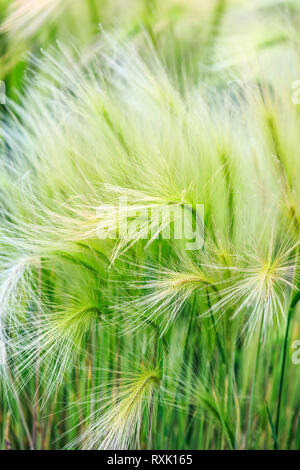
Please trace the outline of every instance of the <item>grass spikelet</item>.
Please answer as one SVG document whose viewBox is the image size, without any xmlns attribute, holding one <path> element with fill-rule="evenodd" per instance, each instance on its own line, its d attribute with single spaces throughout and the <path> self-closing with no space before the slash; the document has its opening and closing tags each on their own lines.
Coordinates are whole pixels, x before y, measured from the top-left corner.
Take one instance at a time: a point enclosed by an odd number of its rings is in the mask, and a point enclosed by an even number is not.
<svg viewBox="0 0 300 470">
<path fill-rule="evenodd" d="M 40 380 L 48 384 L 43 398 L 44 402 L 57 388 L 61 384 L 65 377 L 70 375 L 85 345 L 85 341 L 98 324 L 102 326 L 104 317 L 103 312 L 103 307 L 99 301 L 97 287 L 97 281 L 83 267 L 73 267 L 73 273 L 69 272 L 69 279 L 73 279 L 72 288 L 67 289 L 62 279 L 56 279 L 56 291 L 51 303 L 47 297 L 43 298 L 43 311 L 35 312 L 34 316 L 23 321 L 21 333 L 17 331 L 17 336 L 13 339 L 17 349 L 12 354 L 17 364 L 17 372 L 21 380 L 21 386 L 25 385 L 35 373 L 38 363 Z M 85 272 L 86 286 L 81 286 L 74 275 L 74 270 L 77 274 Z M 45 284 L 49 273 L 44 270 Z"/>
<path fill-rule="evenodd" d="M 199 267 L 195 264 L 187 257 L 183 257 L 179 262 L 174 261 L 174 269 L 150 265 L 146 266 L 133 266 L 136 270 L 133 274 L 132 270 L 129 275 L 133 277 L 132 281 L 127 281 L 127 289 L 129 289 L 129 294 L 132 298 L 126 302 L 126 298 L 117 305 L 113 306 L 111 309 L 122 312 L 127 330 L 132 331 L 152 323 L 158 326 L 162 336 L 166 332 L 186 303 L 196 291 L 200 293 L 214 285 L 214 281 L 205 268 Z"/>
<path fill-rule="evenodd" d="M 160 372 L 157 370 L 146 370 L 146 369 L 135 375 L 130 374 L 127 378 L 119 378 L 117 385 L 115 403 L 111 403 L 112 397 L 109 404 L 103 404 L 97 412 L 97 416 L 95 416 L 94 423 L 87 428 L 73 445 L 81 441 L 83 449 L 119 450 L 138 447 L 139 443 L 140 433 L 144 410 L 149 407 L 153 391 L 158 388 L 160 381 Z M 105 398 L 100 401 L 105 403 Z"/>
<path fill-rule="evenodd" d="M 262 7 L 248 0 L 184 1 L 105 1 L 15 0 L 5 14 L 1 9 L 0 77 L 6 82 L 7 100 L 1 107 L 0 164 L 0 327 L 0 448 L 33 449 L 65 448 L 104 449 L 268 449 L 274 447 L 294 450 L 299 447 L 299 337 L 299 231 L 300 227 L 299 104 L 299 7 L 293 2 L 270 0 Z M 18 60 L 26 47 L 30 54 Z M 3 102 L 3 86 L 0 82 L 0 98 Z"/>
</svg>

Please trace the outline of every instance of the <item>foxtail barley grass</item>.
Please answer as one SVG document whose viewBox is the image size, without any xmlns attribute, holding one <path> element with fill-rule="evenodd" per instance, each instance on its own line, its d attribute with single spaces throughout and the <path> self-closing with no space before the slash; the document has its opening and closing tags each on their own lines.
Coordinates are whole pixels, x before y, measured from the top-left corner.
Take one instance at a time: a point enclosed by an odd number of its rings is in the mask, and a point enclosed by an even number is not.
<svg viewBox="0 0 300 470">
<path fill-rule="evenodd" d="M 0 149 L 0 367 L 1 373 L 0 448 L 27 449 L 300 449 L 300 366 L 291 362 L 292 343 L 299 338 L 299 223 L 300 174 L 299 143 L 300 108 L 293 98 L 293 83 L 300 76 L 299 41 L 296 31 L 300 12 L 295 2 L 268 2 L 262 12 L 256 3 L 216 1 L 210 8 L 206 2 L 186 2 L 186 9 L 169 0 L 165 9 L 156 2 L 133 2 L 124 27 L 120 25 L 110 32 L 103 28 L 90 44 L 65 45 L 62 41 L 29 58 L 30 67 L 15 100 L 9 87 L 7 105 L 2 115 Z M 40 29 L 47 30 L 49 18 L 59 23 L 63 11 L 69 17 L 88 6 L 109 22 L 110 1 L 101 9 L 91 2 L 30 1 L 14 2 L 0 30 L 8 37 L 15 31 L 29 44 Z M 204 245 L 192 247 L 186 233 L 176 237 L 177 216 L 186 207 L 195 236 L 204 237 Z M 16 70 L 8 67 L 3 74 L 12 79 Z M 246 18 L 244 34 L 240 31 L 239 18 Z M 202 47 L 195 47 L 195 33 Z M 192 20 L 197 11 L 200 24 Z M 273 26 L 268 30 L 261 18 Z M 7 58 L 12 43 L 7 42 Z"/>
</svg>

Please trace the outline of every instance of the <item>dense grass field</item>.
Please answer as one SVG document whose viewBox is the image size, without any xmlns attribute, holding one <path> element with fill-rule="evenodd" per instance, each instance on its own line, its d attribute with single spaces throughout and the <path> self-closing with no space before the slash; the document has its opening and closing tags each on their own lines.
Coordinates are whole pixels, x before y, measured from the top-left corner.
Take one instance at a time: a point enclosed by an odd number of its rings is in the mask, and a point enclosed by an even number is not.
<svg viewBox="0 0 300 470">
<path fill-rule="evenodd" d="M 0 449 L 300 449 L 300 307 L 299 248 L 300 238 L 300 9 L 297 1 L 211 0 L 75 0 L 0 0 L 0 79 L 5 92 L 0 109 Z"/>
</svg>

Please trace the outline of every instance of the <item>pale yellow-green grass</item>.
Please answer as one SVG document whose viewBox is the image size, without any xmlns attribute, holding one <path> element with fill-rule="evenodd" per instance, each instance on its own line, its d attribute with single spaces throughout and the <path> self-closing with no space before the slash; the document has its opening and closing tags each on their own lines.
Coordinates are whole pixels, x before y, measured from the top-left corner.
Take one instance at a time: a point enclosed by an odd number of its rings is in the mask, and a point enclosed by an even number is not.
<svg viewBox="0 0 300 470">
<path fill-rule="evenodd" d="M 296 2 L 267 1 L 263 8 L 257 2 L 237 1 L 195 2 L 132 2 L 123 21 L 113 22 L 114 2 L 105 1 L 101 7 L 94 2 L 13 2 L 1 26 L 7 54 L 24 38 L 24 50 L 47 45 L 43 51 L 30 56 L 26 77 L 17 73 L 17 60 L 2 74 L 20 87 L 13 92 L 9 84 L 8 101 L 2 112 L 0 151 L 0 340 L 1 375 L 0 448 L 75 449 L 273 449 L 300 449 L 299 395 L 300 365 L 292 361 L 294 341 L 300 339 L 299 314 L 299 137 L 300 109 L 295 99 L 295 80 L 299 79 L 298 32 L 299 11 Z M 204 237 L 204 246 L 189 250 L 190 238 L 175 236 L 178 214 L 186 206 L 197 238 Z M 77 31 L 74 15 L 82 15 L 82 35 L 69 42 Z M 65 16 L 70 21 L 68 41 L 61 29 Z M 102 30 L 94 29 L 97 15 L 106 19 Z M 60 34 L 46 33 L 52 20 Z M 127 229 L 135 221 L 138 231 Z"/>
</svg>

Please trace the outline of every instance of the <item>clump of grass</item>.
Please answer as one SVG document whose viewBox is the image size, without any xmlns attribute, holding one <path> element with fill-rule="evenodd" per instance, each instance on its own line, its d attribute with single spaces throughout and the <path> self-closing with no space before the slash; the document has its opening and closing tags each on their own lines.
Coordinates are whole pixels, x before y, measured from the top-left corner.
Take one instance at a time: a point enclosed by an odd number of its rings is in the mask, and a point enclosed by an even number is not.
<svg viewBox="0 0 300 470">
<path fill-rule="evenodd" d="M 209 16 L 211 23 L 204 41 L 209 56 L 192 53 L 193 77 L 186 61 L 179 72 L 176 51 L 174 68 L 159 50 L 165 39 L 155 31 L 155 1 L 147 17 L 147 32 L 125 36 L 103 32 L 89 51 L 58 45 L 34 60 L 34 71 L 18 104 L 9 100 L 10 116 L 3 120 L 0 164 L 1 198 L 0 231 L 0 344 L 3 404 L 1 410 L 2 446 L 20 448 L 85 448 L 89 449 L 168 448 L 226 449 L 245 448 L 296 448 L 299 444 L 297 414 L 300 408 L 298 389 L 299 370 L 287 360 L 291 337 L 299 335 L 298 301 L 299 297 L 299 162 L 297 157 L 299 113 L 290 96 L 291 87 L 259 66 L 261 52 L 242 64 L 237 54 L 232 64 L 220 63 L 218 46 L 226 34 L 226 22 L 240 11 L 218 0 Z M 186 240 L 174 236 L 175 217 L 185 204 L 189 207 L 196 235 L 204 232 L 205 244 L 200 250 L 187 249 Z M 285 44 L 295 71 L 299 66 L 287 28 Z M 277 56 L 267 49 L 273 68 L 278 68 Z M 224 85 L 233 77 L 238 79 L 233 90 Z M 16 415 L 16 426 L 9 424 L 11 411 Z M 197 212 L 197 204 L 204 204 L 204 216 Z M 134 221 L 138 231 L 128 230 L 128 223 Z"/>
</svg>

